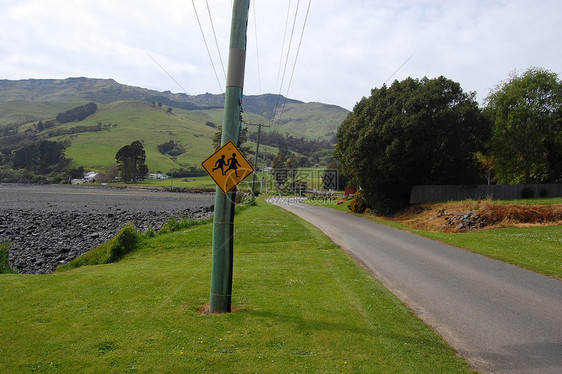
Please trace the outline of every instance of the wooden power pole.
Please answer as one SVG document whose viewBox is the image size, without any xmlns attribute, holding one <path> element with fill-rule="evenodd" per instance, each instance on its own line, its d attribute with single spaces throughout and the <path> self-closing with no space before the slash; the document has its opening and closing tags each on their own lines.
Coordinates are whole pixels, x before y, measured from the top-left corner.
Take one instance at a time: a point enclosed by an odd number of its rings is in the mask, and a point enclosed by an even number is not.
<svg viewBox="0 0 562 374">
<path fill-rule="evenodd" d="M 251 124 L 251 123 L 248 125 L 257 126 L 258 126 L 257 142 L 256 146 L 255 159 L 254 166 L 256 170 L 253 175 L 252 189 L 252 193 L 256 196 L 256 190 L 255 186 L 256 180 L 256 175 L 258 171 L 258 157 L 259 151 L 260 139 L 261 131 L 262 127 L 270 127 L 270 125 L 258 124 Z"/>
</svg>

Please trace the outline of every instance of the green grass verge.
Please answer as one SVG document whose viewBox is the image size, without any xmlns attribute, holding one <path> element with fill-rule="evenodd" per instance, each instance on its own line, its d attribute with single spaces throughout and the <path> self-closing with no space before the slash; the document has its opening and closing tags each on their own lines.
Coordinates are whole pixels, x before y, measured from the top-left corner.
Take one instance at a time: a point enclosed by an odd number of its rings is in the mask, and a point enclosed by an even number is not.
<svg viewBox="0 0 562 374">
<path fill-rule="evenodd" d="M 0 274 L 7 273 L 18 273 L 13 269 L 11 267 L 9 261 L 9 257 L 10 243 L 8 242 L 0 242 Z"/>
<path fill-rule="evenodd" d="M 451 234 L 435 233 L 417 230 L 411 230 L 415 233 L 484 255 L 544 274 L 556 277 L 562 277 L 562 225 L 552 226 L 517 227 L 494 229 L 477 232 L 457 233 Z"/>
<path fill-rule="evenodd" d="M 170 188 L 214 188 L 216 185 L 210 176 L 202 176 L 198 177 L 178 178 L 172 178 L 164 180 L 145 180 L 137 182 L 137 184 L 155 187 Z"/>
<path fill-rule="evenodd" d="M 562 197 L 552 197 L 548 198 L 537 198 L 521 199 L 499 200 L 494 200 L 495 203 L 502 204 L 521 204 L 526 205 L 541 204 L 562 204 Z"/>
<path fill-rule="evenodd" d="M 410 232 L 455 246 L 547 275 L 562 278 L 562 225 L 552 226 L 539 226 L 492 229 L 475 232 L 457 233 L 438 233 L 410 228 L 403 224 L 366 215 L 361 216 L 392 227 Z M 537 198 L 539 199 L 510 200 L 511 203 L 530 204 L 560 204 L 560 198 Z M 306 201 L 312 205 L 321 205 L 346 212 L 352 214 L 348 208 L 348 202 L 338 205 L 332 201 Z M 504 201 L 498 201 L 498 203 L 509 203 Z"/>
<path fill-rule="evenodd" d="M 282 209 L 260 202 L 258 206 L 243 210 L 236 217 L 235 233 L 233 313 L 222 315 L 201 315 L 198 310 L 208 302 L 210 286 L 212 223 L 144 239 L 137 250 L 116 263 L 97 266 L 87 266 L 65 272 L 46 275 L 0 275 L 0 373 L 51 372 L 80 373 L 192 373 L 205 371 L 220 373 L 389 373 L 473 372 L 447 344 L 369 274 L 318 230 Z"/>
</svg>

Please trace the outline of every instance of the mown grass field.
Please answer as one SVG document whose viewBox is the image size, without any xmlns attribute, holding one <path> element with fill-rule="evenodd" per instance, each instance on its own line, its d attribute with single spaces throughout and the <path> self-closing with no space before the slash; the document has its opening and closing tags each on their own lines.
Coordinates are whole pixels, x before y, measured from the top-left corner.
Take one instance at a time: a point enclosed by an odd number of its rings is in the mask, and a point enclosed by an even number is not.
<svg viewBox="0 0 562 374">
<path fill-rule="evenodd" d="M 260 202 L 258 206 L 249 208 L 236 215 L 233 294 L 233 313 L 222 315 L 203 315 L 198 312 L 208 301 L 210 285 L 212 223 L 145 239 L 140 248 L 117 263 L 83 267 L 70 271 L 45 275 L 0 275 L 0 373 L 58 372 L 63 373 L 331 373 L 452 373 L 473 371 L 436 334 L 416 317 L 368 273 L 318 230 L 282 209 Z"/>
<path fill-rule="evenodd" d="M 173 187 L 186 188 L 214 188 L 216 185 L 210 176 L 198 176 L 200 177 L 177 178 L 173 178 L 158 180 L 144 180 L 136 183 L 139 185 L 155 187 L 169 188 Z"/>
<path fill-rule="evenodd" d="M 375 217 L 363 214 L 365 218 L 422 236 L 438 240 L 442 242 L 462 248 L 547 275 L 562 278 L 562 225 L 496 228 L 473 232 L 453 233 L 443 233 L 411 228 L 399 220 L 390 220 L 383 217 Z M 562 204 L 562 198 L 537 199 L 494 201 L 498 204 Z M 317 202 L 311 201 L 307 203 L 322 205 L 352 214 L 347 207 L 348 203 L 338 205 L 332 200 L 322 200 Z"/>
</svg>

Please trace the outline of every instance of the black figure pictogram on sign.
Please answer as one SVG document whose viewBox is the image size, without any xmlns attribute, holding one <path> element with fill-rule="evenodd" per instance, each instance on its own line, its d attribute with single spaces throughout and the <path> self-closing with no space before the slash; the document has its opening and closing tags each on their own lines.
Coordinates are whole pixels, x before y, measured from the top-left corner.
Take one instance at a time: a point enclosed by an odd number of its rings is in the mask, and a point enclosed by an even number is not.
<svg viewBox="0 0 562 374">
<path fill-rule="evenodd" d="M 221 190 L 225 195 L 237 186 L 239 183 L 254 172 L 254 168 L 248 161 L 232 141 L 226 143 L 214 153 L 201 163 L 201 165 Z"/>
</svg>

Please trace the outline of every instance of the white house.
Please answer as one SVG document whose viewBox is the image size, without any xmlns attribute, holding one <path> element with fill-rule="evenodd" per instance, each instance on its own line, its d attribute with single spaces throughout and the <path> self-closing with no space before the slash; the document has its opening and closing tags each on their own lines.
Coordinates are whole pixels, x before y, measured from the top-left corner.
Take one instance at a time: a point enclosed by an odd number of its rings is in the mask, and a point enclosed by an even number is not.
<svg viewBox="0 0 562 374">
<path fill-rule="evenodd" d="M 84 178 L 83 178 L 86 183 L 90 183 L 95 182 L 99 174 L 98 173 L 94 171 L 90 171 L 90 172 L 84 174 Z"/>
<path fill-rule="evenodd" d="M 157 172 L 159 173 L 149 173 L 148 175 L 148 179 L 153 180 L 157 180 L 162 179 L 160 180 L 170 179 L 168 178 L 170 177 L 165 174 L 161 173 Z"/>
</svg>

